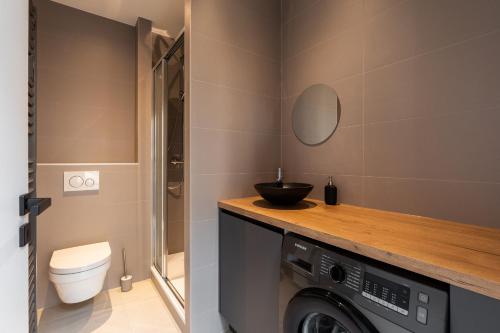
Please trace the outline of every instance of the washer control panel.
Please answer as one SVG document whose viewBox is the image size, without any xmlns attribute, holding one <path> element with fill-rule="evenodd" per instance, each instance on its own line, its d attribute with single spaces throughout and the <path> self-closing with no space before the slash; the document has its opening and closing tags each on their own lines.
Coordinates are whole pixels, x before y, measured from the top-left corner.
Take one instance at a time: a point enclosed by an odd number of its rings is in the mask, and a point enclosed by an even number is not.
<svg viewBox="0 0 500 333">
<path fill-rule="evenodd" d="M 321 255 L 321 260 L 320 273 L 322 276 L 322 280 L 330 281 L 334 283 L 341 284 L 357 292 L 359 292 L 361 288 L 362 272 L 360 265 L 356 265 L 356 263 L 344 258 L 342 260 L 337 256 L 333 256 L 326 253 Z"/>
<path fill-rule="evenodd" d="M 410 295 L 410 289 L 406 286 L 388 280 L 367 272 L 364 278 L 362 296 L 363 296 L 383 306 L 406 316 L 408 315 Z"/>
<path fill-rule="evenodd" d="M 99 190 L 99 171 L 73 171 L 71 172 L 64 172 L 64 192 L 90 191 L 95 191 Z"/>
<path fill-rule="evenodd" d="M 448 286 L 441 282 L 395 267 L 313 240 L 289 232 L 284 237 L 282 259 L 282 267 L 290 267 L 293 271 L 307 280 L 307 285 L 302 285 L 304 280 L 297 279 L 301 284 L 301 288 L 310 287 L 326 289 L 341 297 L 361 310 L 366 311 L 385 319 L 401 327 L 401 332 L 428 333 L 441 333 L 448 332 Z"/>
</svg>

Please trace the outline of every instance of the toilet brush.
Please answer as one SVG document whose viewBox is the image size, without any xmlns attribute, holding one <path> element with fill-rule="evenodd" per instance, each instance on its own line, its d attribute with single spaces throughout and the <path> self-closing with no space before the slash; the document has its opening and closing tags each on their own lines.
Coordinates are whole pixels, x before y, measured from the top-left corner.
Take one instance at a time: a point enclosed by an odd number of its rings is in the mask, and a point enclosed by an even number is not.
<svg viewBox="0 0 500 333">
<path fill-rule="evenodd" d="M 121 286 L 121 291 L 123 292 L 127 292 L 131 290 L 132 288 L 132 275 L 128 275 L 127 273 L 126 262 L 126 257 L 125 248 L 122 249 L 123 269 L 123 275 L 120 280 Z"/>
</svg>

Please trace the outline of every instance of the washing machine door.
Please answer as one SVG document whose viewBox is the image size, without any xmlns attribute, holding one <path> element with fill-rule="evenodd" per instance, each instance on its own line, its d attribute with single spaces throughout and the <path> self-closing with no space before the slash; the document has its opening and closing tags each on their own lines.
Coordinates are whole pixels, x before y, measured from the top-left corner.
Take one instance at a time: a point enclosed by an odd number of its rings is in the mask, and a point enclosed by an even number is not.
<svg viewBox="0 0 500 333">
<path fill-rule="evenodd" d="M 284 333 L 379 333 L 363 314 L 348 302 L 333 292 L 321 289 L 312 288 L 302 290 L 295 295 L 288 304 L 283 321 L 283 325 Z"/>
</svg>

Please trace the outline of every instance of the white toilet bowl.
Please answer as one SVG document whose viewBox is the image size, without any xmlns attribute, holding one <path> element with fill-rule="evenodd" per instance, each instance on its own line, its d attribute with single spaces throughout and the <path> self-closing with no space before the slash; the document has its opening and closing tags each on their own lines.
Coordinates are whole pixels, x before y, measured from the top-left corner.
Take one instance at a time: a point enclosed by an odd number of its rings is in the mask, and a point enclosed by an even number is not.
<svg viewBox="0 0 500 333">
<path fill-rule="evenodd" d="M 111 263 L 111 250 L 108 242 L 98 243 L 58 250 L 53 252 L 50 263 L 49 275 L 49 279 L 54 285 L 58 295 L 62 302 L 67 303 L 76 303 L 84 301 L 93 297 L 99 293 L 102 289 L 106 275 Z"/>
</svg>

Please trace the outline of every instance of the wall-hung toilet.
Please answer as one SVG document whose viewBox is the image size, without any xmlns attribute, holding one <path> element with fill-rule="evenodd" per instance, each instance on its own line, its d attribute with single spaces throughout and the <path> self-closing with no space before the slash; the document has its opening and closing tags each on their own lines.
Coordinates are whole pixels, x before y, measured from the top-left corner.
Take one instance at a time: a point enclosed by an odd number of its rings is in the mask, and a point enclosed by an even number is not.
<svg viewBox="0 0 500 333">
<path fill-rule="evenodd" d="M 84 301 L 93 297 L 99 293 L 102 289 L 106 275 L 111 263 L 111 250 L 108 242 L 97 243 L 58 250 L 53 252 L 50 262 L 49 275 L 49 279 L 54 285 L 58 295 L 62 302 L 67 303 L 75 303 Z"/>
</svg>

